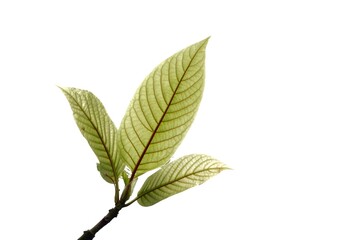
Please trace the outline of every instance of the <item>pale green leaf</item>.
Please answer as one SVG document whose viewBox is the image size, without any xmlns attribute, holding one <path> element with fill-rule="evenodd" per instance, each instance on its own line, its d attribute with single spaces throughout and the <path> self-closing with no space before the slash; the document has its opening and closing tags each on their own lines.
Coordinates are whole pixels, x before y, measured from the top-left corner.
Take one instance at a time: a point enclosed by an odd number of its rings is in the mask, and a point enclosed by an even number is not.
<svg viewBox="0 0 359 240">
<path fill-rule="evenodd" d="M 137 195 L 137 200 L 140 205 L 145 206 L 150 206 L 173 195 L 203 183 L 210 178 L 216 175 L 222 171 L 229 168 L 218 160 L 216 160 L 209 156 L 205 155 L 199 155 L 195 154 L 185 156 L 164 166 L 159 170 L 147 178 Z"/>
<path fill-rule="evenodd" d="M 192 122 L 199 106 L 203 91 L 204 86 L 205 68 L 205 50 L 208 39 L 202 41 L 190 46 L 175 54 L 163 62 L 153 70 L 140 86 L 137 91 L 124 117 L 119 130 L 119 137 L 121 157 L 125 161 L 136 177 L 152 169 L 159 167 L 167 162 L 175 151 L 184 137 Z"/>
<path fill-rule="evenodd" d="M 117 129 L 116 127 L 108 115 L 104 107 L 100 101 L 95 95 L 88 91 L 74 88 L 61 88 L 69 102 L 72 109 L 75 120 L 81 132 L 89 144 L 96 155 L 99 161 L 97 168 L 104 180 L 110 183 L 117 184 L 118 179 L 121 175 L 124 165 L 120 160 L 120 156 L 118 148 L 117 137 Z"/>
</svg>

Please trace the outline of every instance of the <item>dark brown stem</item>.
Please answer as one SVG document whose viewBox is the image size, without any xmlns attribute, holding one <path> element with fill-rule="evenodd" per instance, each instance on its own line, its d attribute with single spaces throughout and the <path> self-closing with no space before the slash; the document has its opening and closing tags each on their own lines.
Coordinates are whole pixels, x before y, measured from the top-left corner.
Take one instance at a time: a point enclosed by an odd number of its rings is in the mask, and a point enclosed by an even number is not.
<svg viewBox="0 0 359 240">
<path fill-rule="evenodd" d="M 110 209 L 107 215 L 95 225 L 92 229 L 85 231 L 84 231 L 83 235 L 77 240 L 92 240 L 95 236 L 96 233 L 109 223 L 112 219 L 117 217 L 118 213 L 121 209 L 121 207 L 115 207 L 111 209 Z"/>
</svg>

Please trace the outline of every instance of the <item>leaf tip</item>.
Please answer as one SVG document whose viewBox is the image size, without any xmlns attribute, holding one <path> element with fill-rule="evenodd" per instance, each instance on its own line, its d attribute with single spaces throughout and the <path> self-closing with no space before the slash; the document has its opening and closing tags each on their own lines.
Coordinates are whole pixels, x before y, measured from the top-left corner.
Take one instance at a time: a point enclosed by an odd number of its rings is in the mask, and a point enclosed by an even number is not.
<svg viewBox="0 0 359 240">
<path fill-rule="evenodd" d="M 234 169 L 223 163 L 222 162 L 223 165 L 221 169 L 221 171 L 228 170 L 234 170 Z"/>
<path fill-rule="evenodd" d="M 210 36 L 208 36 L 208 37 L 204 39 L 201 41 L 199 42 L 203 44 L 203 47 L 206 47 L 210 38 L 212 37 Z"/>
<path fill-rule="evenodd" d="M 57 85 L 56 85 L 63 93 L 67 93 L 69 91 L 69 87 L 65 87 Z"/>
<path fill-rule="evenodd" d="M 234 170 L 234 169 L 228 166 L 226 166 L 222 169 L 225 170 Z"/>
</svg>

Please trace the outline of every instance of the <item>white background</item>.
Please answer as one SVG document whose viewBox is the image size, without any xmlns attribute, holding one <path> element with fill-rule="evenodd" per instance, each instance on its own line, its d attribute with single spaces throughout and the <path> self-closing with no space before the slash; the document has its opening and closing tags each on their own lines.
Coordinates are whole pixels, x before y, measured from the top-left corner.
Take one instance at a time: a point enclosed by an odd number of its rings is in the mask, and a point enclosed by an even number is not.
<svg viewBox="0 0 359 240">
<path fill-rule="evenodd" d="M 0 235 L 2 239 L 77 239 L 85 229 L 90 228 L 102 218 L 113 205 L 113 187 L 102 180 L 96 169 L 96 158 L 78 130 L 66 99 L 56 85 L 76 87 L 91 90 L 100 98 L 114 121 L 118 125 L 137 87 L 148 73 L 160 62 L 184 47 L 211 36 L 207 49 L 206 80 L 205 94 L 195 122 L 175 157 L 191 153 L 207 153 L 228 164 L 233 170 L 224 172 L 202 185 L 168 199 L 150 208 L 143 208 L 136 203 L 120 212 L 118 217 L 98 233 L 95 239 L 234 239 L 251 240 L 274 239 L 359 239 L 359 70 L 359 8 L 356 1 L 255 1 L 88 1 L 18 1 L 2 0 L 0 4 L 0 150 Z"/>
</svg>

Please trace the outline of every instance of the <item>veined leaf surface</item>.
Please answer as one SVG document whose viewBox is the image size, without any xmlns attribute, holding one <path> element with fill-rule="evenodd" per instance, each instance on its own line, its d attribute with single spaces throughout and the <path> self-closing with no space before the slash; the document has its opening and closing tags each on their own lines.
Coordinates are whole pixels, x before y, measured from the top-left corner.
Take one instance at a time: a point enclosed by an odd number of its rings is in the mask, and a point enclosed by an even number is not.
<svg viewBox="0 0 359 240">
<path fill-rule="evenodd" d="M 222 171 L 229 168 L 225 165 L 209 156 L 205 155 L 199 155 L 195 154 L 193 155 L 188 155 L 166 165 L 146 179 L 146 180 L 138 193 L 137 198 L 138 203 L 143 206 L 150 206 L 159 202 L 173 195 L 203 183 L 210 178 L 216 175 Z"/>
<path fill-rule="evenodd" d="M 72 109 L 75 120 L 81 132 L 89 144 L 99 160 L 97 167 L 101 175 L 107 182 L 115 184 L 118 180 L 125 165 L 120 160 L 117 142 L 117 129 L 116 127 L 108 115 L 103 105 L 97 97 L 89 91 L 73 88 L 61 88 L 69 102 Z"/>
<path fill-rule="evenodd" d="M 168 161 L 183 139 L 193 120 L 199 106 L 203 91 L 204 85 L 205 50 L 208 39 L 202 41 L 190 46 L 175 54 L 163 62 L 153 70 L 140 86 L 137 91 L 124 117 L 119 130 L 119 138 L 121 157 L 133 172 L 132 177 L 136 177 L 152 169 L 159 167 Z"/>
</svg>

